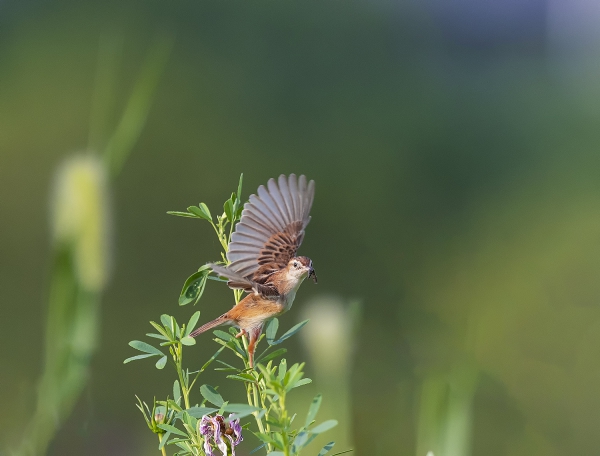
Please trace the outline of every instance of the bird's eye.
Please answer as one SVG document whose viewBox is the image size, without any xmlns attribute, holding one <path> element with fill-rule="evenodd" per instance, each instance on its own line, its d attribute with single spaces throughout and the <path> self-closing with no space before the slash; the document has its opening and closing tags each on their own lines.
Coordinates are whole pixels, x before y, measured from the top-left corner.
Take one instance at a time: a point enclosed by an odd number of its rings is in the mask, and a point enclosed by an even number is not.
<svg viewBox="0 0 600 456">
<path fill-rule="evenodd" d="M 296 268 L 298 268 L 298 262 L 294 261 L 293 266 Z"/>
</svg>

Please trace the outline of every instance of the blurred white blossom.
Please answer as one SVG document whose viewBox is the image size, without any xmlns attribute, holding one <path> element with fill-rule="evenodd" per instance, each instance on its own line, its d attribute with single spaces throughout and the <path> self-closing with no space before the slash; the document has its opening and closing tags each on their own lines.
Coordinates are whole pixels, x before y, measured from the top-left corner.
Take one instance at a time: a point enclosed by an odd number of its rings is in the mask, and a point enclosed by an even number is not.
<svg viewBox="0 0 600 456">
<path fill-rule="evenodd" d="M 72 249 L 76 272 L 80 283 L 89 291 L 99 291 L 107 281 L 110 259 L 109 239 L 110 235 L 110 222 L 107 189 L 107 177 L 103 163 L 98 157 L 89 154 L 71 157 L 58 169 L 52 201 L 52 224 L 54 240 L 59 244 L 68 244 Z"/>
</svg>

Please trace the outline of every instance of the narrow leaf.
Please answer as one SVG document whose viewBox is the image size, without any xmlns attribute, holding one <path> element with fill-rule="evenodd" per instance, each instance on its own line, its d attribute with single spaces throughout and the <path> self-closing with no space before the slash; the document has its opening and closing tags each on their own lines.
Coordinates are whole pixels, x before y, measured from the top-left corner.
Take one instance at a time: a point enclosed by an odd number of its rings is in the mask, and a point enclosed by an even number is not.
<svg viewBox="0 0 600 456">
<path fill-rule="evenodd" d="M 331 450 L 335 444 L 335 442 L 333 441 L 325 445 L 318 454 L 318 456 L 323 456 Z"/>
<path fill-rule="evenodd" d="M 281 343 L 295 334 L 305 325 L 307 324 L 309 320 L 303 320 L 305 321 L 299 323 L 294 326 L 276 341 L 272 342 L 273 345 L 279 344 Z"/>
<path fill-rule="evenodd" d="M 167 214 L 177 216 L 191 218 L 197 218 L 197 216 L 192 213 L 187 212 L 175 211 L 167 211 Z"/>
<path fill-rule="evenodd" d="M 164 327 L 172 329 L 171 320 L 172 317 L 166 314 L 162 314 L 160 318 L 161 322 L 162 323 Z"/>
<path fill-rule="evenodd" d="M 147 353 L 145 354 L 137 355 L 126 359 L 123 363 L 126 364 L 130 362 L 135 360 L 147 358 L 148 357 L 157 356 L 157 354 L 151 353 Z"/>
<path fill-rule="evenodd" d="M 175 427 L 170 425 L 164 424 L 157 424 L 158 427 L 164 430 L 180 436 L 187 437 L 187 435 L 186 434 Z"/>
<path fill-rule="evenodd" d="M 224 204 L 223 208 L 228 220 L 232 223 L 233 223 L 233 202 L 231 198 L 224 203 Z"/>
<path fill-rule="evenodd" d="M 199 209 L 201 210 L 203 214 L 203 218 L 204 218 L 207 220 L 212 221 L 212 217 L 210 212 L 206 204 L 202 202 L 199 205 Z"/>
<path fill-rule="evenodd" d="M 279 325 L 279 322 L 277 318 L 273 318 L 267 325 L 265 332 L 267 341 L 269 345 L 273 345 Z"/>
<path fill-rule="evenodd" d="M 205 384 L 200 387 L 200 391 L 202 396 L 209 402 L 217 406 L 217 407 L 221 407 L 224 401 L 221 395 L 211 386 Z"/>
<path fill-rule="evenodd" d="M 256 412 L 262 409 L 246 404 L 226 404 L 223 408 L 224 411 L 235 414 L 237 418 L 242 418 Z"/>
<path fill-rule="evenodd" d="M 308 439 L 309 435 L 309 433 L 304 431 L 298 434 L 295 439 L 293 443 L 292 450 L 293 453 L 297 453 L 306 443 Z"/>
<path fill-rule="evenodd" d="M 291 390 L 291 389 L 299 387 L 312 382 L 312 379 L 308 378 L 303 378 L 297 382 L 292 386 L 289 388 L 287 388 Z"/>
<path fill-rule="evenodd" d="M 286 353 L 287 349 L 286 348 L 282 348 L 271 352 L 271 353 L 264 356 L 261 353 L 261 356 L 257 358 L 256 363 L 265 363 L 277 357 Z"/>
<path fill-rule="evenodd" d="M 167 445 L 168 440 L 171 435 L 171 432 L 166 432 L 163 436 L 160 442 L 159 446 L 159 450 L 162 450 L 165 445 L 166 443 Z"/>
<path fill-rule="evenodd" d="M 163 354 L 160 350 L 144 342 L 136 340 L 134 340 L 129 342 L 129 345 L 133 348 L 143 352 L 162 356 Z"/>
<path fill-rule="evenodd" d="M 175 380 L 173 386 L 173 398 L 175 402 L 175 403 L 179 403 L 179 402 L 181 398 L 181 392 L 180 385 L 178 380 Z"/>
<path fill-rule="evenodd" d="M 195 328 L 196 325 L 200 316 L 200 311 L 196 311 L 190 318 L 187 325 L 186 326 L 185 336 L 189 336 L 189 335 Z"/>
<path fill-rule="evenodd" d="M 206 278 L 209 272 L 206 270 L 202 270 L 194 273 L 187 279 L 184 284 L 178 300 L 180 306 L 186 305 L 192 302 L 197 302 L 203 294 L 206 282 Z"/>
<path fill-rule="evenodd" d="M 215 412 L 219 409 L 215 408 L 203 407 L 191 407 L 184 412 L 186 412 L 191 416 L 197 418 L 201 418 L 202 416 L 210 414 Z"/>
<path fill-rule="evenodd" d="M 223 350 L 225 348 L 223 345 L 222 347 L 218 349 L 212 357 L 201 367 L 200 372 L 202 372 L 214 361 L 215 361 L 218 356 Z"/>
<path fill-rule="evenodd" d="M 310 432 L 315 434 L 319 434 L 328 430 L 334 427 L 338 424 L 337 420 L 328 420 L 311 429 L 310 428 Z"/>
<path fill-rule="evenodd" d="M 203 213 L 202 212 L 199 207 L 195 206 L 191 206 L 187 208 L 187 210 L 188 212 L 194 214 L 196 217 L 201 218 L 205 218 Z"/>
<path fill-rule="evenodd" d="M 233 338 L 233 336 L 224 331 L 220 330 L 216 330 L 212 332 L 214 335 L 227 342 Z"/>
<path fill-rule="evenodd" d="M 167 356 L 162 356 L 157 362 L 155 366 L 156 366 L 157 369 L 163 369 L 165 366 L 167 362 Z"/>
<path fill-rule="evenodd" d="M 265 443 L 264 443 L 260 445 L 249 452 L 249 454 L 252 454 L 261 449 L 267 444 Z"/>
<path fill-rule="evenodd" d="M 228 375 L 226 378 L 235 380 L 240 381 L 254 383 L 256 382 L 256 380 L 252 375 L 243 373 L 239 373 L 241 374 L 233 375 Z"/>
<path fill-rule="evenodd" d="M 194 345 L 196 344 L 196 340 L 193 338 L 189 336 L 188 336 L 181 338 L 181 342 L 183 345 L 190 346 Z"/>
<path fill-rule="evenodd" d="M 310 406 L 309 409 L 305 423 L 305 427 L 308 427 L 310 424 L 315 418 L 317 414 L 321 404 L 322 400 L 322 396 L 323 395 L 319 394 L 318 395 L 314 397 Z"/>
<path fill-rule="evenodd" d="M 243 177 L 243 173 L 241 173 L 238 185 L 237 194 L 236 193 L 238 200 L 242 201 L 241 200 L 242 191 Z"/>
</svg>

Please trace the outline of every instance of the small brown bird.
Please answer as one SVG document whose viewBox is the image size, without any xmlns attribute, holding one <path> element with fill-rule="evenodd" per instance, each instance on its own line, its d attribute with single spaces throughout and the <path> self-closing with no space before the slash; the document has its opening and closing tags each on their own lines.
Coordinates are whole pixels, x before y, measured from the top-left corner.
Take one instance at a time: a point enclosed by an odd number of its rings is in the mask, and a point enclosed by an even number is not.
<svg viewBox="0 0 600 456">
<path fill-rule="evenodd" d="M 314 181 L 307 182 L 306 177 L 292 174 L 287 178 L 282 174 L 277 181 L 270 179 L 266 188 L 262 185 L 257 189 L 258 196 L 251 195 L 243 210 L 241 218 L 235 229 L 228 247 L 227 258 L 230 262 L 229 266 L 209 265 L 217 274 L 229 279 L 228 286 L 233 289 L 242 289 L 249 294 L 229 311 L 191 333 L 192 338 L 221 324 L 231 324 L 241 329 L 236 337 L 249 336 L 248 354 L 250 366 L 254 364 L 253 357 L 256 343 L 266 321 L 283 313 L 290 309 L 299 286 L 306 277 L 312 277 L 317 284 L 317 278 L 310 258 L 295 255 L 305 235 L 305 229 L 311 219 L 309 215 L 314 196 Z"/>
</svg>

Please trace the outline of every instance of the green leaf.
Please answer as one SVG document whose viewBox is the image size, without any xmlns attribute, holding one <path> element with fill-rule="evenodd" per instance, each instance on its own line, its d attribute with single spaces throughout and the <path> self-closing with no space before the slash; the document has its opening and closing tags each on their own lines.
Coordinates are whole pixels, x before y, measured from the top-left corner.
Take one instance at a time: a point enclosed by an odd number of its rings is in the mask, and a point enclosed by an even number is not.
<svg viewBox="0 0 600 456">
<path fill-rule="evenodd" d="M 308 378 L 304 378 L 296 382 L 290 387 L 288 388 L 291 389 L 296 388 L 312 382 L 312 379 Z"/>
<path fill-rule="evenodd" d="M 281 451 L 276 451 L 272 452 L 271 452 L 266 456 L 285 456 L 285 454 Z"/>
<path fill-rule="evenodd" d="M 237 404 L 226 404 L 223 408 L 226 412 L 235 414 L 237 418 L 242 418 L 249 415 L 253 413 L 261 410 L 262 409 L 246 404 Z"/>
<path fill-rule="evenodd" d="M 204 218 L 207 220 L 212 221 L 212 217 L 210 212 L 206 204 L 202 202 L 199 205 L 199 209 L 201 210 L 203 214 L 203 218 Z"/>
<path fill-rule="evenodd" d="M 318 456 L 323 456 L 331 450 L 335 444 L 335 442 L 333 441 L 325 445 L 318 454 Z"/>
<path fill-rule="evenodd" d="M 274 439 L 269 435 L 265 433 L 255 432 L 252 433 L 257 437 L 257 438 L 263 442 L 268 443 L 276 443 Z"/>
<path fill-rule="evenodd" d="M 310 430 L 311 433 L 318 434 L 322 433 L 338 425 L 338 421 L 336 420 L 331 419 L 333 420 L 328 420 L 311 429 Z"/>
<path fill-rule="evenodd" d="M 277 318 L 273 318 L 267 325 L 265 332 L 267 341 L 269 345 L 273 345 L 279 325 L 279 322 Z"/>
<path fill-rule="evenodd" d="M 249 454 L 252 454 L 261 449 L 267 444 L 264 443 L 260 445 L 249 452 Z"/>
<path fill-rule="evenodd" d="M 161 355 L 162 357 L 163 353 L 160 350 L 144 342 L 136 340 L 134 340 L 129 342 L 129 345 L 133 348 L 140 351 L 156 355 Z"/>
<path fill-rule="evenodd" d="M 202 416 L 210 414 L 215 412 L 219 409 L 216 408 L 202 407 L 192 407 L 188 409 L 187 408 L 186 412 L 193 417 L 197 418 L 201 418 Z"/>
<path fill-rule="evenodd" d="M 200 316 L 200 311 L 196 311 L 190 318 L 187 325 L 186 326 L 186 330 L 184 335 L 187 336 L 192 332 L 196 325 Z"/>
<path fill-rule="evenodd" d="M 214 370 L 219 371 L 239 371 L 239 369 L 231 365 L 220 360 L 217 360 L 215 361 L 226 367 L 220 368 L 214 368 Z M 221 347 L 224 348 L 226 347 Z"/>
<path fill-rule="evenodd" d="M 163 325 L 163 326 L 172 330 L 173 330 L 172 325 L 172 317 L 166 314 L 162 314 L 160 317 L 161 322 Z"/>
<path fill-rule="evenodd" d="M 167 356 L 162 356 L 157 362 L 155 366 L 156 366 L 157 369 L 163 369 L 165 366 L 167 362 Z"/>
<path fill-rule="evenodd" d="M 278 372 L 278 378 L 279 382 L 283 382 L 285 375 L 287 371 L 287 362 L 285 358 L 280 361 Z"/>
<path fill-rule="evenodd" d="M 239 381 L 255 383 L 257 381 L 256 380 L 252 375 L 244 373 L 238 373 L 240 374 L 233 375 L 229 375 L 225 378 L 236 380 Z"/>
<path fill-rule="evenodd" d="M 158 339 L 163 340 L 169 341 L 169 339 L 161 334 L 150 333 L 146 333 L 146 336 Z"/>
<path fill-rule="evenodd" d="M 225 408 L 228 404 L 228 401 L 224 401 L 219 410 L 217 413 L 220 415 L 223 415 L 225 410 Z"/>
<path fill-rule="evenodd" d="M 135 360 L 147 358 L 148 357 L 157 356 L 157 354 L 150 353 L 146 353 L 146 354 L 137 355 L 126 359 L 123 363 L 126 364 L 130 362 Z"/>
<path fill-rule="evenodd" d="M 170 425 L 164 424 L 157 424 L 158 427 L 164 430 L 180 436 L 187 437 L 187 434 L 186 434 L 175 427 Z"/>
<path fill-rule="evenodd" d="M 237 191 L 236 195 L 238 200 L 239 201 L 241 202 L 242 189 L 243 177 L 243 173 L 241 173 L 239 180 Z"/>
<path fill-rule="evenodd" d="M 189 336 L 188 336 L 181 338 L 181 342 L 183 345 L 190 346 L 194 345 L 196 344 L 196 340 L 193 338 Z"/>
<path fill-rule="evenodd" d="M 220 394 L 211 386 L 205 384 L 200 387 L 200 391 L 202 396 L 209 402 L 217 406 L 217 407 L 221 407 L 224 401 Z"/>
<path fill-rule="evenodd" d="M 227 342 L 233 338 L 233 336 L 229 334 L 224 331 L 220 330 L 217 330 L 213 331 L 213 333 L 214 335 Z"/>
<path fill-rule="evenodd" d="M 234 196 L 231 197 L 233 198 L 228 199 L 224 204 L 223 208 L 228 220 L 232 223 L 234 222 L 233 215 L 233 200 Z"/>
<path fill-rule="evenodd" d="M 286 353 L 287 352 L 287 348 L 280 348 L 264 356 L 263 355 L 266 351 L 257 358 L 256 363 L 264 363 L 270 361 L 270 360 L 275 358 Z"/>
<path fill-rule="evenodd" d="M 187 212 L 175 211 L 167 211 L 167 214 L 177 216 L 191 218 L 197 218 L 197 216 L 195 214 Z"/>
<path fill-rule="evenodd" d="M 218 356 L 223 350 L 225 348 L 223 345 L 222 347 L 218 349 L 212 357 L 201 367 L 200 372 L 202 372 L 214 361 L 215 361 Z"/>
<path fill-rule="evenodd" d="M 200 218 L 205 218 L 203 213 L 202 212 L 199 207 L 195 206 L 191 206 L 187 208 L 187 210 L 188 212 L 193 214 L 195 217 Z"/>
<path fill-rule="evenodd" d="M 171 340 L 167 331 L 162 326 L 158 324 L 153 321 L 150 321 L 150 323 L 160 334 L 164 336 L 165 340 Z"/>
<path fill-rule="evenodd" d="M 209 271 L 204 269 L 194 273 L 186 280 L 184 284 L 178 300 L 180 306 L 186 305 L 192 302 L 197 303 L 204 291 L 206 284 L 206 282 Z"/>
<path fill-rule="evenodd" d="M 305 445 L 308 440 L 309 436 L 308 432 L 303 431 L 298 434 L 294 440 L 292 448 L 292 453 L 296 453 Z"/>
<path fill-rule="evenodd" d="M 163 450 L 162 449 L 167 443 L 168 440 L 171 435 L 171 432 L 167 431 L 163 436 L 159 444 L 159 450 Z"/>
<path fill-rule="evenodd" d="M 181 398 L 181 392 L 180 385 L 178 380 L 175 380 L 173 386 L 173 398 L 175 402 L 175 403 L 179 403 L 179 402 Z"/>
<path fill-rule="evenodd" d="M 322 396 L 321 394 L 317 394 L 312 401 L 308 411 L 307 417 L 305 423 L 305 427 L 308 427 L 314 420 L 317 414 L 321 404 L 322 400 Z"/>
<path fill-rule="evenodd" d="M 299 323 L 294 326 L 276 341 L 272 342 L 272 345 L 276 345 L 281 343 L 295 334 L 305 325 L 307 324 L 309 320 L 303 320 L 305 321 Z"/>
</svg>

